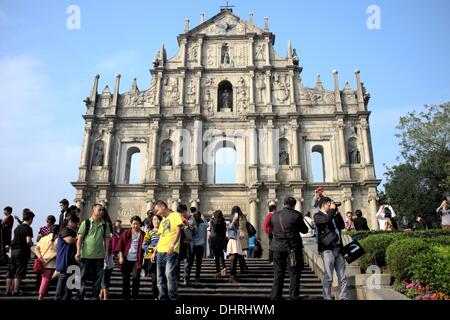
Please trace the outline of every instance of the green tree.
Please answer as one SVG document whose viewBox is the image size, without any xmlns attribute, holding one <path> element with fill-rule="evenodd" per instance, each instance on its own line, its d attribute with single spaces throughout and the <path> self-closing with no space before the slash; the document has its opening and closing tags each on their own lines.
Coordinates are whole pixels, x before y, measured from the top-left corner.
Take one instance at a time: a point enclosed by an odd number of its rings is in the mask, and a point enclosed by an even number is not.
<svg viewBox="0 0 450 320">
<path fill-rule="evenodd" d="M 450 102 L 438 105 L 425 105 L 425 111 L 418 113 L 414 111 L 401 118 L 397 128 L 400 132 L 396 136 L 400 138 L 401 154 L 405 162 L 387 169 L 386 173 L 385 196 L 390 203 L 396 207 L 400 217 L 406 217 L 411 223 L 414 219 L 414 215 L 421 213 L 430 221 L 437 223 L 438 219 L 434 211 L 444 196 L 448 196 L 450 184 Z"/>
</svg>

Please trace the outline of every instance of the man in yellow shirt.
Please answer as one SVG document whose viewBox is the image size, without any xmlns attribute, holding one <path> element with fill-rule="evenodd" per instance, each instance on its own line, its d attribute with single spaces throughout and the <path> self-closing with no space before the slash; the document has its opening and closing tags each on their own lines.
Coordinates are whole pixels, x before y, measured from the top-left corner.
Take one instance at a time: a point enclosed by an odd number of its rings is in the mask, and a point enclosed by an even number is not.
<svg viewBox="0 0 450 320">
<path fill-rule="evenodd" d="M 183 224 L 181 216 L 178 212 L 174 212 L 170 210 L 165 202 L 158 200 L 155 204 L 155 213 L 163 217 L 158 230 L 160 236 L 156 250 L 152 257 L 152 262 L 154 262 L 156 253 L 157 273 L 157 277 L 159 293 L 159 300 L 178 300 L 177 287 L 177 275 L 179 255 L 181 230 Z"/>
</svg>

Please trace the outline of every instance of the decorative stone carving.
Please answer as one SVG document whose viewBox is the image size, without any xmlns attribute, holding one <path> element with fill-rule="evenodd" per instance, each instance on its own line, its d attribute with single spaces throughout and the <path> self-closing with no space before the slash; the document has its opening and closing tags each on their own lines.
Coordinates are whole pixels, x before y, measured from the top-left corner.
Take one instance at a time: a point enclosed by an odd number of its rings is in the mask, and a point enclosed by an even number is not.
<svg viewBox="0 0 450 320">
<path fill-rule="evenodd" d="M 213 46 L 209 46 L 207 50 L 207 65 L 210 67 L 215 65 L 216 58 L 215 49 Z"/>
<path fill-rule="evenodd" d="M 217 34 L 222 35 L 228 34 L 227 35 L 235 33 L 237 24 L 232 21 L 228 20 L 224 20 L 219 22 L 215 25 Z"/>
<path fill-rule="evenodd" d="M 244 49 L 242 46 L 236 47 L 237 53 L 234 58 L 234 63 L 236 67 L 243 67 L 244 65 L 244 60 L 245 56 Z"/>
<path fill-rule="evenodd" d="M 197 62 L 198 56 L 198 50 L 199 46 L 195 44 L 191 46 L 188 51 L 188 61 L 191 62 Z"/>
<path fill-rule="evenodd" d="M 334 98 L 334 94 L 330 93 L 331 92 L 326 92 L 324 98 L 324 102 L 328 104 L 334 104 L 335 100 Z"/>
<path fill-rule="evenodd" d="M 214 83 L 214 79 L 212 78 L 210 78 L 205 81 L 204 100 L 206 108 L 207 111 L 209 115 L 213 115 L 214 114 L 213 89 Z"/>
<path fill-rule="evenodd" d="M 179 91 L 177 78 L 173 77 L 166 77 L 164 83 L 164 92 L 165 104 L 168 106 L 173 106 L 179 98 Z"/>
<path fill-rule="evenodd" d="M 276 99 L 279 103 L 282 103 L 286 101 L 289 97 L 290 89 L 290 84 L 286 74 L 283 78 L 276 71 L 273 76 L 272 90 L 274 91 L 274 95 Z"/>
<path fill-rule="evenodd" d="M 188 81 L 186 96 L 187 96 L 186 103 L 191 104 L 195 104 L 196 96 L 196 86 L 193 79 L 190 79 L 189 83 Z"/>
<path fill-rule="evenodd" d="M 264 60 L 265 50 L 265 44 L 263 43 L 259 43 L 256 48 L 255 56 L 255 60 L 260 61 L 260 60 Z"/>
<path fill-rule="evenodd" d="M 248 107 L 248 99 L 245 81 L 243 77 L 241 77 L 238 82 L 237 87 L 236 93 L 237 95 L 237 101 L 238 113 L 243 113 L 247 111 Z"/>
</svg>

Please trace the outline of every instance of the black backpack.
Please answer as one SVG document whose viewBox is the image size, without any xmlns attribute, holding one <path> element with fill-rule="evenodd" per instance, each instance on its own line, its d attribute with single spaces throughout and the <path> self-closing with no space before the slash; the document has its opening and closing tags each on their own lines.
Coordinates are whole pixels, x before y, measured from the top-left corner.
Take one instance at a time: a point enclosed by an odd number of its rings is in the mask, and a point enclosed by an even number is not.
<svg viewBox="0 0 450 320">
<path fill-rule="evenodd" d="M 83 241 L 85 240 L 87 235 L 89 231 L 91 226 L 90 219 L 87 219 L 83 222 L 85 222 L 85 230 L 83 236 Z M 105 238 L 107 222 L 106 221 L 103 225 L 103 237 Z"/>
</svg>

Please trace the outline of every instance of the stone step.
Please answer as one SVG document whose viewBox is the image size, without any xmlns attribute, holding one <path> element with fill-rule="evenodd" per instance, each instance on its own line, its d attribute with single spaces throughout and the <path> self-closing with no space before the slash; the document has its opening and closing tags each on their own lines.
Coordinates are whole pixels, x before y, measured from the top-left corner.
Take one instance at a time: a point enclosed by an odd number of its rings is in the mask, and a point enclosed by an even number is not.
<svg viewBox="0 0 450 320">
<path fill-rule="evenodd" d="M 228 283 L 228 276 L 219 278 L 214 277 L 216 273 L 214 260 L 210 259 L 203 259 L 200 283 L 194 283 L 188 287 L 181 285 L 178 286 L 178 291 L 181 297 L 188 298 L 202 298 L 200 297 L 223 299 L 231 298 L 238 299 L 268 299 L 272 288 L 273 276 L 273 267 L 267 259 L 247 259 L 248 271 L 242 274 L 238 273 L 237 278 L 240 283 L 234 284 Z M 314 274 L 310 268 L 306 266 L 302 273 L 300 284 L 300 299 L 322 299 L 322 287 L 321 282 Z M 33 262 L 29 261 L 27 277 L 22 281 L 21 288 L 25 295 L 21 297 L 0 297 L 0 300 L 25 300 L 36 299 L 37 295 L 35 284 L 36 282 L 36 275 L 32 272 Z M 111 279 L 110 296 L 111 300 L 118 300 L 122 299 L 122 276 L 119 268 L 114 268 Z M 141 277 L 140 299 L 145 300 L 149 299 L 154 300 L 151 291 L 151 279 L 148 277 Z M 7 267 L 3 266 L 0 269 L 0 290 L 4 290 L 6 282 L 5 275 L 7 271 Z M 288 299 L 289 289 L 289 279 L 287 271 L 284 283 L 283 297 Z M 50 287 L 47 299 L 52 300 L 55 294 L 55 285 L 54 281 Z M 91 282 L 88 281 L 86 287 L 86 297 L 89 298 L 91 291 Z M 195 261 L 191 273 L 191 281 L 193 282 L 195 275 Z M 181 274 L 183 274 L 183 262 L 181 268 Z M 229 260 L 227 266 L 229 272 Z"/>
</svg>

